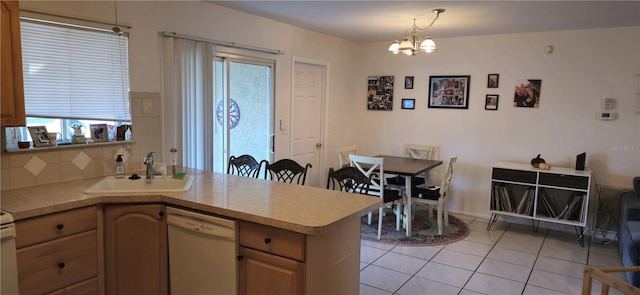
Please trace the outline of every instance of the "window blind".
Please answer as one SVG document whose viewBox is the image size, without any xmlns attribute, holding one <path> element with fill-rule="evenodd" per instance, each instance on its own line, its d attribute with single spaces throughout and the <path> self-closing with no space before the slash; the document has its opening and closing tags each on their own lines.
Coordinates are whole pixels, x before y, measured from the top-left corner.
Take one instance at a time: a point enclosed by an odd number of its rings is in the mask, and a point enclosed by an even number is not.
<svg viewBox="0 0 640 295">
<path fill-rule="evenodd" d="M 22 19 L 21 28 L 26 113 L 28 117 L 37 117 L 117 121 L 130 121 L 128 51 L 128 39 L 126 35 L 119 35 L 110 31 L 90 29 L 55 23 L 45 23 Z"/>
</svg>

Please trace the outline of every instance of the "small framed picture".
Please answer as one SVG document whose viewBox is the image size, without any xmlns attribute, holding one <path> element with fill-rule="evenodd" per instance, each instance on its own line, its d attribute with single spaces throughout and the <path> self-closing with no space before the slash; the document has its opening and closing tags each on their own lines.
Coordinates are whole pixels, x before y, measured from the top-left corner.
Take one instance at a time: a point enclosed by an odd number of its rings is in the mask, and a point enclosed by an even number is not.
<svg viewBox="0 0 640 295">
<path fill-rule="evenodd" d="M 498 88 L 499 86 L 499 74 L 488 74 L 487 84 L 487 88 Z"/>
<path fill-rule="evenodd" d="M 498 105 L 499 95 L 493 94 L 487 94 L 486 97 L 485 106 L 485 110 L 496 110 L 498 109 Z"/>
<path fill-rule="evenodd" d="M 414 109 L 415 107 L 415 99 L 403 98 L 402 100 L 402 104 L 401 108 L 404 109 Z"/>
<path fill-rule="evenodd" d="M 46 126 L 29 126 L 28 129 L 31 137 L 33 141 L 33 146 L 36 147 L 50 146 L 55 145 L 55 140 L 52 144 L 52 142 L 49 137 L 47 131 Z"/>
<path fill-rule="evenodd" d="M 406 76 L 405 79 L 405 89 L 413 89 L 414 81 L 414 76 Z"/>
<path fill-rule="evenodd" d="M 108 124 L 91 124 L 90 126 L 91 136 L 95 143 L 96 142 L 108 142 L 109 140 L 107 125 Z"/>
</svg>

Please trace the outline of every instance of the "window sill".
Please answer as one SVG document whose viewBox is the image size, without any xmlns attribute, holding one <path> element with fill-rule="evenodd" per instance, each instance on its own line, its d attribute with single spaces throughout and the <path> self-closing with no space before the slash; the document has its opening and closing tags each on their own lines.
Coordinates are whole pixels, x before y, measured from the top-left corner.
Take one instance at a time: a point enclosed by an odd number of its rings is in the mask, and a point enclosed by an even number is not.
<svg viewBox="0 0 640 295">
<path fill-rule="evenodd" d="M 113 146 L 129 144 L 136 142 L 133 140 L 129 140 L 127 141 L 119 141 L 94 143 L 76 144 L 65 144 L 52 146 L 38 147 L 33 147 L 22 149 L 18 148 L 14 148 L 10 149 L 5 148 L 6 153 L 20 153 L 37 152 L 53 150 L 67 149 L 82 148 L 98 146 Z"/>
</svg>

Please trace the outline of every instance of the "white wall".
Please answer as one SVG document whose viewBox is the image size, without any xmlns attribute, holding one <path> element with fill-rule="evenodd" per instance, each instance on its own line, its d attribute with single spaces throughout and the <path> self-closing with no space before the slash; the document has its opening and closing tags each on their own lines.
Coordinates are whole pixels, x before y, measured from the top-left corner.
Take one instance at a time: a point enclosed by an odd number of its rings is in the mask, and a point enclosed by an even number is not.
<svg viewBox="0 0 640 295">
<path fill-rule="evenodd" d="M 276 75 L 276 119 L 290 124 L 291 67 L 293 56 L 327 62 L 330 68 L 327 128 L 328 139 L 325 143 L 326 168 L 337 165 L 336 148 L 341 145 L 357 144 L 362 154 L 386 153 L 401 155 L 404 142 L 431 144 L 441 147 L 437 157 L 444 159 L 456 153 L 460 156 L 452 190 L 451 209 L 483 215 L 488 213 L 490 166 L 497 161 L 527 162 L 539 153 L 551 164 L 557 166 L 573 166 L 576 153 L 587 152 L 587 165 L 593 169 L 600 184 L 629 187 L 633 176 L 640 175 L 640 116 L 634 115 L 638 102 L 640 63 L 640 27 L 437 39 L 439 50 L 436 54 L 411 57 L 395 56 L 386 52 L 387 43 L 357 44 L 203 2 L 153 1 L 118 1 L 118 22 L 131 24 L 130 47 L 131 91 L 158 93 L 162 92 L 160 47 L 160 32 L 165 31 L 274 49 L 284 50 L 287 54 L 277 56 Z M 429 75 L 459 75 L 471 75 L 470 106 L 468 110 L 430 109 L 426 107 Z M 113 22 L 112 2 L 93 1 L 87 2 L 27 2 L 20 5 L 51 12 Z M 394 111 L 366 111 L 366 78 L 370 75 L 394 75 L 397 82 L 394 97 Z M 514 80 L 521 78 L 542 79 L 541 103 L 539 109 L 512 108 Z M 600 109 L 600 100 L 606 97 L 616 97 L 619 119 L 609 122 L 596 120 L 595 115 Z M 289 137 L 278 130 L 277 157 L 287 157 L 289 152 Z M 485 94 L 500 94 L 500 102 L 498 111 L 484 111 Z M 500 73 L 500 88 L 486 89 L 486 78 L 489 73 Z M 416 98 L 416 110 L 400 110 L 400 98 Z M 403 76 L 415 76 L 414 90 L 403 90 Z M 556 47 L 553 54 L 545 56 L 543 49 L 548 43 Z M 173 130 L 163 130 L 163 136 L 172 137 Z"/>
<path fill-rule="evenodd" d="M 634 115 L 640 103 L 639 89 L 640 57 L 640 28 L 621 28 L 437 39 L 439 51 L 431 55 L 397 56 L 386 52 L 387 43 L 364 44 L 360 47 L 359 66 L 353 84 L 356 91 L 346 107 L 351 115 L 334 124 L 339 125 L 351 124 L 356 131 L 337 144 L 357 144 L 364 155 L 382 153 L 401 155 L 403 143 L 407 142 L 440 146 L 439 159 L 446 159 L 454 154 L 459 154 L 458 164 L 453 183 L 451 208 L 478 214 L 488 214 L 491 164 L 498 161 L 528 162 L 538 154 L 554 166 L 574 167 L 576 154 L 587 152 L 587 165 L 596 175 L 599 184 L 629 187 L 633 176 L 640 175 L 640 115 Z M 469 109 L 427 109 L 428 80 L 429 75 L 471 75 Z M 366 111 L 366 80 L 368 75 L 395 75 L 394 111 Z M 515 81 L 522 78 L 542 80 L 540 105 L 538 109 L 512 107 Z M 618 119 L 611 121 L 596 120 L 595 116 L 600 110 L 601 99 L 616 98 Z M 498 111 L 484 110 L 485 94 L 500 94 Z M 499 89 L 487 89 L 487 75 L 491 73 L 500 73 Z M 416 110 L 400 110 L 400 98 L 416 98 Z M 404 90 L 404 76 L 415 76 L 414 89 Z M 553 54 L 547 55 L 543 49 L 549 44 L 555 47 Z"/>
</svg>

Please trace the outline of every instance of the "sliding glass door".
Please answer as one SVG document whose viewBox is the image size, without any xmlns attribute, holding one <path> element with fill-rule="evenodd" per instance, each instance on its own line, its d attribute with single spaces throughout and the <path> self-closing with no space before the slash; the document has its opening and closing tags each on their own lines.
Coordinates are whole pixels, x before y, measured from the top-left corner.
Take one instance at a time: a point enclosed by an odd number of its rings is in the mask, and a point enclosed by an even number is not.
<svg viewBox="0 0 640 295">
<path fill-rule="evenodd" d="M 213 144 L 214 148 L 214 171 L 226 173 L 228 158 L 233 155 L 237 156 L 245 154 L 252 155 L 257 161 L 266 160 L 271 160 L 272 151 L 273 115 L 274 64 L 269 62 L 227 57 L 219 57 L 214 60 L 214 107 L 215 107 Z"/>
</svg>

